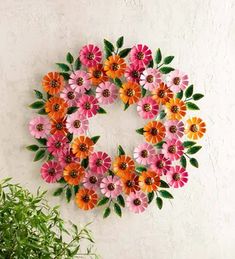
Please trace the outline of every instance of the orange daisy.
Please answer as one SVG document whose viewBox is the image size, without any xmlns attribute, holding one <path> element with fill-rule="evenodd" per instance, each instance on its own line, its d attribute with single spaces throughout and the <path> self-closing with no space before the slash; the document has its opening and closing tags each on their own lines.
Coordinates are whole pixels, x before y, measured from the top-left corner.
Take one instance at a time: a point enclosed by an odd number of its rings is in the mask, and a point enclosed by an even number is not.
<svg viewBox="0 0 235 259">
<path fill-rule="evenodd" d="M 49 72 L 48 74 L 44 76 L 42 81 L 42 85 L 45 91 L 51 95 L 54 95 L 59 93 L 64 87 L 64 78 L 59 74 L 61 73 L 55 72 Z"/>
<path fill-rule="evenodd" d="M 92 84 L 95 85 L 99 85 L 99 84 L 108 80 L 108 77 L 105 72 L 102 64 L 98 64 L 94 67 L 92 67 L 88 69 L 88 70 Z"/>
<path fill-rule="evenodd" d="M 138 102 L 141 96 L 141 89 L 139 84 L 135 82 L 127 82 L 123 84 L 119 91 L 120 96 L 121 100 L 125 103 L 132 104 Z"/>
<path fill-rule="evenodd" d="M 132 192 L 135 192 L 140 190 L 139 183 L 139 179 L 138 175 L 137 175 L 134 173 L 130 172 L 125 174 L 121 177 L 121 180 L 123 184 L 123 188 L 124 192 L 128 195 Z"/>
<path fill-rule="evenodd" d="M 121 177 L 126 174 L 134 171 L 135 169 L 135 165 L 133 159 L 130 157 L 125 155 L 121 155 L 121 156 L 115 158 L 113 166 L 113 171 L 120 177 Z"/>
<path fill-rule="evenodd" d="M 202 119 L 195 117 L 192 118 L 187 120 L 187 127 L 185 131 L 185 132 L 190 140 L 191 139 L 195 140 L 199 138 L 203 137 L 203 136 L 206 131 L 206 126 L 205 122 Z"/>
<path fill-rule="evenodd" d="M 152 94 L 152 98 L 159 104 L 163 104 L 163 105 L 168 102 L 172 97 L 173 99 L 173 92 L 168 88 L 166 84 L 162 83 L 160 83 L 159 87 L 155 89 L 151 92 Z"/>
<path fill-rule="evenodd" d="M 104 65 L 104 69 L 107 75 L 111 78 L 119 78 L 124 74 L 126 67 L 126 65 L 125 60 L 118 55 L 112 55 L 114 56 L 110 56 L 105 62 Z"/>
<path fill-rule="evenodd" d="M 98 201 L 98 196 L 94 190 L 82 188 L 83 189 L 78 190 L 78 192 L 76 194 L 75 201 L 77 205 L 80 209 L 87 210 L 93 209 L 96 205 Z"/>
<path fill-rule="evenodd" d="M 186 107 L 185 102 L 177 98 L 173 98 L 175 99 L 170 99 L 169 102 L 166 103 L 167 113 L 168 118 L 171 120 L 181 120 L 186 114 Z"/>
<path fill-rule="evenodd" d="M 78 185 L 80 183 L 84 176 L 85 172 L 84 168 L 79 164 L 77 163 L 71 163 L 67 165 L 64 170 L 63 175 L 66 182 L 71 185 Z"/>
<path fill-rule="evenodd" d="M 61 134 L 65 135 L 69 132 L 68 131 L 66 127 L 66 118 L 62 118 L 58 120 L 51 120 L 51 134 L 61 133 Z"/>
<path fill-rule="evenodd" d="M 153 144 L 159 143 L 160 142 L 164 139 L 166 130 L 164 124 L 159 121 L 149 121 L 144 127 L 144 136 L 147 142 L 149 142 Z"/>
<path fill-rule="evenodd" d="M 160 185 L 160 179 L 159 175 L 156 172 L 148 170 L 143 172 L 142 173 L 139 177 L 139 183 L 143 191 L 148 192 L 156 191 L 157 189 Z"/>
<path fill-rule="evenodd" d="M 94 144 L 92 140 L 89 137 L 85 136 L 80 136 L 76 138 L 75 138 L 72 144 L 72 151 L 77 157 L 82 159 L 88 157 L 92 152 L 94 148 Z"/>
<path fill-rule="evenodd" d="M 48 114 L 49 117 L 55 120 L 58 120 L 64 117 L 67 111 L 68 104 L 64 101 L 64 99 L 57 97 L 52 97 L 46 102 L 45 107 L 45 109 Z"/>
</svg>

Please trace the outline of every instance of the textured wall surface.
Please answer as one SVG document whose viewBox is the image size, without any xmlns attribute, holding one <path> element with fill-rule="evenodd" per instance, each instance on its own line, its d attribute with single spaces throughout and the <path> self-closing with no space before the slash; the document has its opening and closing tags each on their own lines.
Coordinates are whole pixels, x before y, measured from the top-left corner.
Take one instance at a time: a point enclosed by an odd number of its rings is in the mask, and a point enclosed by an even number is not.
<svg viewBox="0 0 235 259">
<path fill-rule="evenodd" d="M 80 0 L 68 1 L 24 0 L 18 1 L 0 0 L 0 46 L 1 50 L 0 65 L 1 91 L 0 100 L 0 177 L 10 176 L 34 192 L 39 185 L 49 190 L 48 197 L 52 204 L 60 204 L 62 213 L 65 219 L 71 219 L 76 222 L 94 221 L 91 227 L 95 236 L 99 253 L 106 259 L 199 259 L 235 259 L 235 209 L 234 205 L 235 159 L 234 119 L 235 105 L 234 66 L 235 50 L 234 46 L 235 38 L 235 1 L 231 0 L 171 0 Z M 55 187 L 44 183 L 39 176 L 40 163 L 32 163 L 32 154 L 24 149 L 25 145 L 33 143 L 27 131 L 27 122 L 34 114 L 26 107 L 33 99 L 32 88 L 39 88 L 42 75 L 55 68 L 54 63 L 63 60 L 67 51 L 77 54 L 80 47 L 89 42 L 101 44 L 104 37 L 113 41 L 123 34 L 126 39 L 126 46 L 141 42 L 148 44 L 153 49 L 160 47 L 164 53 L 176 55 L 174 66 L 188 73 L 197 90 L 203 92 L 206 97 L 199 102 L 201 109 L 200 116 L 207 121 L 208 132 L 205 138 L 200 142 L 204 147 L 197 157 L 200 162 L 200 169 L 189 168 L 190 180 L 184 189 L 173 191 L 175 198 L 172 202 L 166 202 L 161 212 L 154 205 L 142 215 L 133 215 L 126 210 L 122 219 L 113 216 L 103 221 L 99 210 L 84 214 L 72 203 L 67 205 L 65 201 L 52 197 L 51 193 Z M 142 123 L 137 117 L 134 110 L 124 113 L 117 105 L 109 109 L 110 113 L 106 116 L 100 116 L 92 121 L 92 133 L 102 134 L 103 138 L 99 141 L 99 147 L 112 153 L 119 142 L 130 152 L 141 138 L 132 132 Z"/>
</svg>

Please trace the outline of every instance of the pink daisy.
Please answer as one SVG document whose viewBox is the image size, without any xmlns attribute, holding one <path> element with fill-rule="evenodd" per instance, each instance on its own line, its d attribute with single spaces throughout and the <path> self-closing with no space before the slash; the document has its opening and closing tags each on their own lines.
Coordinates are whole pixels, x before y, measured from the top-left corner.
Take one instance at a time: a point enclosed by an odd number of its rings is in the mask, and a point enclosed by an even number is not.
<svg viewBox="0 0 235 259">
<path fill-rule="evenodd" d="M 184 147 L 183 146 L 181 141 L 177 139 L 174 138 L 174 139 L 167 140 L 166 143 L 163 144 L 163 147 L 162 152 L 167 159 L 168 157 L 171 161 L 174 160 L 178 160 L 183 154 Z"/>
<path fill-rule="evenodd" d="M 158 87 L 158 86 L 162 81 L 161 74 L 157 69 L 151 68 L 147 68 L 142 74 L 140 78 L 140 84 L 143 85 L 146 90 L 152 91 Z"/>
<path fill-rule="evenodd" d="M 151 99 L 153 98 L 149 96 L 141 98 L 137 105 L 137 111 L 140 117 L 144 119 L 152 119 L 157 115 L 159 111 L 159 107 L 155 100 Z"/>
<path fill-rule="evenodd" d="M 175 70 L 170 73 L 168 78 L 167 79 L 168 82 L 167 83 L 168 87 L 174 92 L 177 93 L 182 90 L 183 90 L 188 86 L 189 80 L 188 75 L 178 70 Z"/>
<path fill-rule="evenodd" d="M 111 158 L 104 152 L 94 152 L 89 158 L 89 166 L 91 171 L 96 173 L 99 174 L 105 174 L 103 173 L 107 172 L 111 165 Z"/>
<path fill-rule="evenodd" d="M 81 63 L 85 66 L 89 67 L 93 67 L 101 61 L 102 57 L 102 53 L 100 49 L 98 47 L 91 44 L 83 46 L 81 50 L 80 49 L 79 57 L 81 61 Z"/>
<path fill-rule="evenodd" d="M 108 176 L 103 178 L 100 184 L 101 193 L 105 195 L 106 197 L 111 198 L 115 198 L 119 195 L 121 194 L 122 190 L 122 183 L 120 179 L 116 176 Z"/>
<path fill-rule="evenodd" d="M 116 99 L 118 95 L 118 90 L 114 83 L 109 82 L 105 82 L 100 84 L 99 85 L 96 89 L 96 98 L 97 98 L 99 103 L 104 104 L 109 104 L 113 103 L 115 99 Z"/>
<path fill-rule="evenodd" d="M 101 180 L 101 176 L 96 174 L 96 173 L 89 171 L 90 172 L 86 172 L 85 175 L 83 179 L 83 184 L 85 188 L 95 190 L 98 188 L 99 188 Z"/>
<path fill-rule="evenodd" d="M 167 181 L 169 185 L 175 188 L 181 187 L 185 186 L 183 185 L 188 182 L 188 174 L 183 167 L 177 165 L 174 167 L 172 167 L 170 171 L 169 170 L 166 176 L 167 180 Z"/>
<path fill-rule="evenodd" d="M 134 149 L 134 155 L 133 155 L 138 164 L 146 165 L 150 164 L 155 154 L 155 150 L 153 146 L 147 143 L 142 143 L 144 144 L 141 144 Z"/>
<path fill-rule="evenodd" d="M 169 138 L 181 138 L 184 134 L 184 123 L 182 121 L 172 120 L 168 120 L 170 121 L 166 121 L 164 125 L 165 125 L 166 131 L 166 136 Z"/>
<path fill-rule="evenodd" d="M 89 118 L 97 114 L 97 112 L 99 108 L 98 101 L 94 96 L 84 95 L 78 100 L 77 104 L 80 113 Z"/>
<path fill-rule="evenodd" d="M 88 127 L 89 123 L 87 118 L 83 115 L 79 113 L 81 112 L 79 111 L 76 112 L 68 116 L 67 119 L 66 123 L 66 127 L 70 133 L 72 133 L 76 135 L 85 134 L 88 129 Z"/>
<path fill-rule="evenodd" d="M 152 59 L 152 54 L 151 50 L 145 45 L 139 44 L 133 47 L 132 48 L 130 54 L 130 59 L 131 63 L 136 64 L 137 64 L 141 67 L 148 65 L 149 63 Z"/>
<path fill-rule="evenodd" d="M 72 153 L 71 149 L 66 149 L 68 150 L 64 150 L 59 154 L 58 159 L 59 164 L 64 168 L 69 164 L 74 162 L 78 162 L 81 160 L 75 156 L 76 155 Z"/>
<path fill-rule="evenodd" d="M 62 134 L 58 133 L 53 135 L 52 135 L 48 137 L 47 146 L 48 152 L 55 156 L 59 156 L 61 152 L 62 152 L 68 149 L 69 146 L 67 137 Z"/>
<path fill-rule="evenodd" d="M 148 205 L 148 200 L 146 194 L 140 191 L 137 192 L 131 192 L 128 197 L 127 195 L 126 202 L 128 208 L 129 206 L 129 210 L 135 213 L 139 213 L 144 212 Z"/>
<path fill-rule="evenodd" d="M 125 76 L 128 82 L 129 81 L 140 83 L 139 82 L 141 74 L 144 70 L 144 68 L 143 67 L 138 65 L 139 64 L 130 64 L 128 68 L 127 66 L 125 73 Z"/>
<path fill-rule="evenodd" d="M 60 94 L 60 97 L 64 99 L 69 105 L 70 106 L 75 106 L 78 99 L 80 95 L 79 94 L 79 93 L 74 90 L 70 85 L 66 85 Z"/>
<path fill-rule="evenodd" d="M 41 175 L 44 180 L 49 183 L 54 183 L 61 179 L 62 177 L 63 169 L 58 162 L 52 161 L 48 161 L 43 164 L 41 168 Z"/>
<path fill-rule="evenodd" d="M 77 70 L 70 75 L 69 84 L 73 90 L 74 89 L 77 92 L 83 94 L 85 93 L 85 91 L 90 89 L 91 88 L 90 83 L 89 76 L 86 72 L 81 70 Z"/>
<path fill-rule="evenodd" d="M 159 177 L 160 176 L 163 174 L 165 174 L 170 170 L 171 166 L 171 160 L 167 158 L 165 158 L 163 154 L 156 154 L 152 159 L 150 165 L 150 169 L 158 173 Z"/>
<path fill-rule="evenodd" d="M 51 129 L 51 125 L 49 119 L 47 118 L 41 117 L 43 116 L 39 116 L 34 118 L 29 122 L 29 130 L 31 135 L 36 138 L 45 138 L 49 134 Z"/>
</svg>

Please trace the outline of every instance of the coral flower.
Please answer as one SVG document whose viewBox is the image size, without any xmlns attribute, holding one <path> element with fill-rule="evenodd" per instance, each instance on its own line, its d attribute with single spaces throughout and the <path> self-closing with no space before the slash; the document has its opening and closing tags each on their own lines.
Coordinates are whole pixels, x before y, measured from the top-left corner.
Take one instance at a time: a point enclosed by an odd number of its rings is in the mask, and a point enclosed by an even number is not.
<svg viewBox="0 0 235 259">
<path fill-rule="evenodd" d="M 168 103 L 166 103 L 167 113 L 168 118 L 171 120 L 181 120 L 186 114 L 186 107 L 185 102 L 177 98 L 174 99 L 170 99 Z"/>
<path fill-rule="evenodd" d="M 152 68 L 147 68 L 142 74 L 140 78 L 140 85 L 144 86 L 145 89 L 151 91 L 152 91 L 157 88 L 160 83 L 162 82 L 161 73 L 160 74 L 159 70 Z"/>
<path fill-rule="evenodd" d="M 152 170 L 154 171 L 160 176 L 167 173 L 171 167 L 171 160 L 169 158 L 165 158 L 163 154 L 157 154 L 152 158 L 150 166 L 150 170 Z"/>
<path fill-rule="evenodd" d="M 132 104 L 138 102 L 141 96 L 141 90 L 140 85 L 134 82 L 127 82 L 123 84 L 119 91 L 120 96 L 121 100 L 125 103 Z"/>
<path fill-rule="evenodd" d="M 155 100 L 151 99 L 153 98 L 149 96 L 141 98 L 137 105 L 137 111 L 141 118 L 146 119 L 152 119 L 157 115 L 159 111 L 159 107 Z"/>
<path fill-rule="evenodd" d="M 185 170 L 185 169 L 177 165 L 176 166 L 171 168 L 171 169 L 166 175 L 167 181 L 169 185 L 175 188 L 181 187 L 185 186 L 183 185 L 188 182 L 188 174 Z"/>
<path fill-rule="evenodd" d="M 202 119 L 195 117 L 192 118 L 187 120 L 187 127 L 185 131 L 185 132 L 190 140 L 191 139 L 195 140 L 199 138 L 203 137 L 203 136 L 206 131 L 206 126 L 205 122 L 202 121 Z"/>
<path fill-rule="evenodd" d="M 68 149 L 63 151 L 58 155 L 58 161 L 63 168 L 64 168 L 69 164 L 76 162 L 78 162 L 81 160 L 74 155 L 76 154 L 73 154 L 71 149 Z"/>
<path fill-rule="evenodd" d="M 29 130 L 31 135 L 36 138 L 43 138 L 47 137 L 47 136 L 50 132 L 51 126 L 50 122 L 48 118 L 45 118 L 41 116 L 40 116 L 33 118 L 29 123 Z"/>
<path fill-rule="evenodd" d="M 54 120 L 52 118 L 51 122 L 52 126 L 51 127 L 51 134 L 55 134 L 57 133 L 66 135 L 68 131 L 66 127 L 66 118 L 60 118 L 62 119 Z"/>
<path fill-rule="evenodd" d="M 152 59 L 152 54 L 151 50 L 145 45 L 139 44 L 133 47 L 132 48 L 130 54 L 130 59 L 131 63 L 136 64 L 137 64 L 142 67 L 143 67 L 149 64 L 149 63 Z"/>
<path fill-rule="evenodd" d="M 131 192 L 128 197 L 127 195 L 126 203 L 129 210 L 135 213 L 140 213 L 144 211 L 148 206 L 148 200 L 146 194 L 140 191 L 136 192 Z"/>
<path fill-rule="evenodd" d="M 96 172 L 98 174 L 105 174 L 103 173 L 107 172 L 111 165 L 111 159 L 109 155 L 104 152 L 94 152 L 89 158 L 89 167 L 92 172 Z"/>
<path fill-rule="evenodd" d="M 165 126 L 159 121 L 149 121 L 144 127 L 144 136 L 147 142 L 154 144 L 161 142 L 165 136 Z"/>
<path fill-rule="evenodd" d="M 41 175 L 44 180 L 49 183 L 54 183 L 61 179 L 62 178 L 62 174 L 63 170 L 61 166 L 60 166 L 58 162 L 52 161 L 48 161 L 43 164 L 41 168 Z"/>
<path fill-rule="evenodd" d="M 44 76 L 42 81 L 42 85 L 45 91 L 51 95 L 53 95 L 57 94 L 63 89 L 64 85 L 64 80 L 60 73 L 56 72 L 49 72 L 48 74 Z"/>
<path fill-rule="evenodd" d="M 132 192 L 135 192 L 140 190 L 139 183 L 139 176 L 134 173 L 127 173 L 121 177 L 121 180 L 123 185 L 123 189 L 124 193 L 128 195 Z"/>
<path fill-rule="evenodd" d="M 181 138 L 184 134 L 184 123 L 182 121 L 172 120 L 168 120 L 170 121 L 166 121 L 164 125 L 165 125 L 166 129 L 166 134 L 167 138 Z"/>
<path fill-rule="evenodd" d="M 64 99 L 57 97 L 52 97 L 46 102 L 45 107 L 45 109 L 48 114 L 49 117 L 55 120 L 56 120 L 60 119 L 64 117 L 67 111 L 68 104 L 64 101 Z"/>
<path fill-rule="evenodd" d="M 160 186 L 160 178 L 158 174 L 154 171 L 149 170 L 142 172 L 142 173 L 139 177 L 139 184 L 141 188 L 144 192 L 149 192 L 156 191 L 159 186 Z"/>
<path fill-rule="evenodd" d="M 175 70 L 170 73 L 168 78 L 167 79 L 168 82 L 167 83 L 168 87 L 174 92 L 177 93 L 181 91 L 182 90 L 186 89 L 187 85 L 188 87 L 189 80 L 188 75 L 178 70 Z"/>
<path fill-rule="evenodd" d="M 100 184 L 100 189 L 102 194 L 103 194 L 107 197 L 112 199 L 117 197 L 117 196 L 121 194 L 122 190 L 122 183 L 119 177 L 115 176 L 108 176 L 103 178 Z"/>
<path fill-rule="evenodd" d="M 94 190 L 82 188 L 76 193 L 75 201 L 77 205 L 80 209 L 86 210 L 90 210 L 94 208 L 96 205 L 98 201 L 98 196 Z"/>
<path fill-rule="evenodd" d="M 76 185 L 80 184 L 84 176 L 85 172 L 84 168 L 79 164 L 77 163 L 69 163 L 64 169 L 63 175 L 66 182 L 71 185 Z"/>
<path fill-rule="evenodd" d="M 141 74 L 144 70 L 145 69 L 137 64 L 130 64 L 129 67 L 126 68 L 125 73 L 126 80 L 129 81 L 139 83 L 140 78 Z"/>
<path fill-rule="evenodd" d="M 78 111 L 68 116 L 67 119 L 66 126 L 69 132 L 74 134 L 77 135 L 81 134 L 85 134 L 88 129 L 88 127 L 89 123 L 87 118 L 84 115 L 80 114 L 80 111 Z"/>
<path fill-rule="evenodd" d="M 109 77 L 114 79 L 115 78 L 120 78 L 124 73 L 126 68 L 126 64 L 124 59 L 117 55 L 112 55 L 114 56 L 110 56 L 105 62 L 104 65 L 104 69 L 106 73 Z"/>
<path fill-rule="evenodd" d="M 79 112 L 89 118 L 97 114 L 97 112 L 99 108 L 98 101 L 94 96 L 84 95 L 78 100 L 77 105 L 78 109 L 79 107 Z"/>
<path fill-rule="evenodd" d="M 101 175 L 97 175 L 96 173 L 89 171 L 90 172 L 86 172 L 83 180 L 83 185 L 85 188 L 95 190 L 99 188 L 101 180 Z"/>
<path fill-rule="evenodd" d="M 170 159 L 171 160 L 176 160 L 180 159 L 183 154 L 184 147 L 183 146 L 181 141 L 177 139 L 170 139 L 172 140 L 167 140 L 166 143 L 163 144 L 163 147 L 162 152 L 165 157 Z"/>
<path fill-rule="evenodd" d="M 117 88 L 113 83 L 109 82 L 104 82 L 106 83 L 101 83 L 96 89 L 96 98 L 97 98 L 99 103 L 104 105 L 113 103 L 117 97 L 118 96 L 118 92 Z"/>
<path fill-rule="evenodd" d="M 89 90 L 91 88 L 90 83 L 89 76 L 86 72 L 81 70 L 78 70 L 74 72 L 70 75 L 70 78 L 68 82 L 72 89 L 73 89 L 78 93 L 84 94 L 86 90 Z"/>
<path fill-rule="evenodd" d="M 160 85 L 155 89 L 151 92 L 152 96 L 153 99 L 156 100 L 156 101 L 159 105 L 162 104 L 164 105 L 165 104 L 172 98 L 173 98 L 173 93 L 164 83 L 160 83 Z"/>
<path fill-rule="evenodd" d="M 101 61 L 102 57 L 102 53 L 100 49 L 96 46 L 92 44 L 87 45 L 83 46 L 81 50 L 80 49 L 79 57 L 81 61 L 81 63 L 85 66 L 89 67 L 93 67 L 97 65 Z"/>
<path fill-rule="evenodd" d="M 147 165 L 151 163 L 151 161 L 155 154 L 155 150 L 153 146 L 147 143 L 142 143 L 144 144 L 141 144 L 134 149 L 134 157 L 137 163 L 144 165 Z"/>
<path fill-rule="evenodd" d="M 115 158 L 113 166 L 113 170 L 117 175 L 121 177 L 127 173 L 132 172 L 135 170 L 135 165 L 133 159 L 130 157 L 125 155 L 121 155 L 121 156 Z"/>
<path fill-rule="evenodd" d="M 108 79 L 108 77 L 105 72 L 102 64 L 99 64 L 95 66 L 88 69 L 88 71 L 92 84 L 96 86 L 103 82 L 107 81 Z"/>
<path fill-rule="evenodd" d="M 77 157 L 82 159 L 88 157 L 92 152 L 94 148 L 94 144 L 92 140 L 89 137 L 85 136 L 80 136 L 76 138 L 75 138 L 72 144 L 72 151 Z"/>
<path fill-rule="evenodd" d="M 62 92 L 60 93 L 60 97 L 65 100 L 68 104 L 70 106 L 75 106 L 77 101 L 80 96 L 80 94 L 73 89 L 70 85 L 66 85 Z"/>
<path fill-rule="evenodd" d="M 59 133 L 52 135 L 48 137 L 47 144 L 47 146 L 48 152 L 55 156 L 59 156 L 61 153 L 62 152 L 68 149 L 69 146 L 67 137 L 62 134 L 57 134 Z"/>
</svg>

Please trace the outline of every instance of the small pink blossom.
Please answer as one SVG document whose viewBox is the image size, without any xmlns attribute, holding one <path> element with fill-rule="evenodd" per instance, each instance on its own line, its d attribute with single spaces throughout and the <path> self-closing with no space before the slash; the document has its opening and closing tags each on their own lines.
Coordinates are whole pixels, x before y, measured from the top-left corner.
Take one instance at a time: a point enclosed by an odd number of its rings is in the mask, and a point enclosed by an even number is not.
<svg viewBox="0 0 235 259">
<path fill-rule="evenodd" d="M 107 105 L 105 104 L 110 104 L 114 102 L 118 95 L 118 90 L 116 86 L 113 83 L 109 82 L 105 82 L 100 84 L 99 85 L 96 89 L 96 98 L 97 98 L 99 103 L 102 104 Z"/>
<path fill-rule="evenodd" d="M 130 64 L 128 68 L 127 66 L 125 73 L 125 76 L 128 82 L 129 81 L 140 83 L 139 82 L 141 74 L 144 70 L 144 68 L 143 67 L 138 65 L 139 64 Z"/>
<path fill-rule="evenodd" d="M 177 93 L 181 91 L 182 90 L 186 89 L 187 85 L 188 87 L 189 80 L 188 75 L 178 70 L 175 70 L 170 73 L 168 78 L 167 79 L 167 84 L 170 89 L 174 92 Z"/>
<path fill-rule="evenodd" d="M 85 66 L 89 67 L 93 67 L 99 63 L 101 62 L 102 57 L 102 53 L 100 49 L 96 46 L 92 44 L 87 45 L 83 46 L 81 50 L 80 49 L 79 57 L 81 61 L 81 63 Z"/>
<path fill-rule="evenodd" d="M 166 121 L 164 125 L 165 125 L 166 130 L 166 134 L 167 138 L 181 138 L 184 134 L 184 123 L 182 121 L 172 120 L 168 120 L 170 121 Z"/>
<path fill-rule="evenodd" d="M 141 144 L 134 149 L 134 157 L 137 162 L 138 163 L 142 165 L 146 165 L 150 164 L 155 154 L 155 150 L 153 146 L 147 143 L 142 143 L 144 144 Z"/>
<path fill-rule="evenodd" d="M 99 188 L 101 180 L 101 175 L 97 175 L 96 173 L 89 171 L 87 172 L 86 172 L 84 177 L 83 180 L 83 184 L 85 188 L 95 190 Z"/>
<path fill-rule="evenodd" d="M 68 149 L 69 146 L 67 137 L 62 134 L 58 133 L 55 134 L 50 136 L 49 135 L 47 142 L 47 146 L 48 152 L 55 156 L 59 156 L 61 152 L 62 152 Z"/>
<path fill-rule="evenodd" d="M 167 140 L 166 143 L 163 144 L 163 147 L 162 152 L 167 159 L 168 157 L 171 161 L 180 159 L 183 154 L 184 147 L 183 146 L 181 141 L 177 139 L 174 138 L 174 139 Z"/>
<path fill-rule="evenodd" d="M 85 134 L 87 132 L 89 123 L 88 120 L 84 115 L 80 114 L 80 111 L 78 111 L 72 114 L 67 117 L 66 127 L 70 133 L 77 135 Z"/>
<path fill-rule="evenodd" d="M 80 94 L 73 89 L 70 85 L 66 85 L 60 94 L 60 97 L 64 99 L 68 104 L 70 106 L 75 106 L 77 101 L 80 96 Z"/>
<path fill-rule="evenodd" d="M 104 152 L 100 152 L 100 151 L 92 154 L 89 159 L 89 166 L 91 171 L 96 173 L 99 174 L 105 174 L 103 173 L 107 172 L 111 165 L 111 159 L 109 155 Z"/>
<path fill-rule="evenodd" d="M 132 48 L 130 54 L 130 59 L 131 63 L 139 65 L 141 67 L 143 67 L 149 64 L 149 63 L 152 59 L 152 54 L 151 50 L 145 45 L 139 44 L 133 47 Z"/>
<path fill-rule="evenodd" d="M 135 213 L 140 213 L 144 211 L 148 206 L 148 200 L 146 194 L 140 191 L 136 192 L 131 192 L 128 197 L 127 195 L 126 203 L 129 210 Z"/>
<path fill-rule="evenodd" d="M 78 162 L 81 160 L 75 156 L 76 155 L 72 153 L 71 149 L 67 149 L 65 150 L 64 150 L 59 154 L 57 158 L 58 158 L 58 161 L 60 165 L 64 168 L 69 164 L 71 163 Z"/>
<path fill-rule="evenodd" d="M 63 169 L 58 162 L 52 161 L 48 161 L 43 164 L 41 168 L 41 175 L 44 180 L 48 183 L 54 183 L 61 179 L 62 177 Z"/>
<path fill-rule="evenodd" d="M 170 170 L 171 166 L 171 160 L 169 158 L 165 158 L 163 154 L 156 154 L 152 159 L 150 165 L 150 169 L 158 173 L 159 177 L 160 176 L 163 174 L 165 174 Z"/>
<path fill-rule="evenodd" d="M 188 182 L 188 174 L 184 168 L 177 165 L 174 167 L 172 167 L 170 171 L 168 171 L 166 175 L 168 184 L 173 187 L 176 188 L 181 187 L 185 186 L 183 185 Z"/>
<path fill-rule="evenodd" d="M 159 107 L 155 100 L 151 99 L 153 98 L 149 96 L 141 98 L 137 105 L 137 111 L 141 118 L 146 119 L 152 119 L 157 115 L 159 111 Z"/>
<path fill-rule="evenodd" d="M 89 118 L 97 114 L 97 112 L 99 108 L 98 101 L 94 96 L 84 95 L 80 98 L 79 99 L 77 103 L 77 107 L 79 108 L 80 115 L 81 114 Z"/>
<path fill-rule="evenodd" d="M 74 72 L 70 75 L 70 78 L 68 82 L 72 89 L 74 89 L 77 93 L 84 94 L 87 89 L 88 91 L 91 87 L 90 83 L 89 76 L 86 72 L 81 70 L 78 70 Z"/>
<path fill-rule="evenodd" d="M 152 68 L 147 68 L 142 74 L 140 78 L 140 84 L 147 90 L 152 91 L 158 87 L 158 86 L 162 81 L 161 73 L 156 69 Z"/>
<path fill-rule="evenodd" d="M 122 190 L 122 183 L 118 176 L 108 176 L 103 178 L 100 184 L 101 193 L 105 195 L 106 197 L 111 198 L 115 198 L 119 195 L 121 194 Z"/>
<path fill-rule="evenodd" d="M 47 118 L 41 117 L 43 116 L 39 116 L 34 118 L 29 122 L 29 130 L 31 135 L 36 138 L 45 138 L 49 134 L 51 129 L 51 125 L 49 119 Z"/>
</svg>

